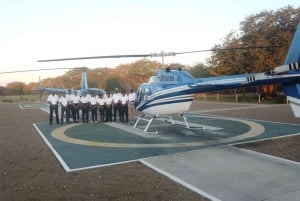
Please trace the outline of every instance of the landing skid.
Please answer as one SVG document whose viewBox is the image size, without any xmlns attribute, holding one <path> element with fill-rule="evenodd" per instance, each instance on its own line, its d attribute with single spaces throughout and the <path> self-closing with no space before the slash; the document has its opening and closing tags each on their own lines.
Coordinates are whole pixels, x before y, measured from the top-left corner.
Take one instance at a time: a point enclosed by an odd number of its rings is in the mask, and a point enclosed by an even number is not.
<svg viewBox="0 0 300 201">
<path fill-rule="evenodd" d="M 145 115 L 141 115 L 143 116 L 139 117 L 133 127 L 136 129 L 141 130 L 146 133 L 158 133 L 158 131 L 153 131 L 155 132 L 148 131 L 149 128 L 152 122 L 155 118 L 159 116 L 160 115 L 155 115 L 149 119 L 148 117 L 147 119 Z M 181 113 L 180 116 L 183 118 L 185 125 L 180 124 L 176 124 L 171 115 L 168 115 L 169 119 L 170 120 L 166 120 L 166 122 L 172 124 L 170 125 L 182 126 L 188 129 L 207 129 L 204 127 L 190 127 L 190 126 L 187 120 L 187 117 L 185 116 Z M 137 127 L 140 121 L 146 121 L 147 123 L 147 124 L 144 130 Z"/>
<path fill-rule="evenodd" d="M 176 123 L 178 124 L 176 124 L 172 117 L 172 116 L 169 115 L 169 119 L 171 120 L 165 120 L 166 122 L 171 124 L 172 125 L 177 126 L 181 126 L 188 129 L 205 129 L 207 128 L 202 126 L 192 127 L 190 126 L 187 120 L 187 117 L 185 116 L 181 113 L 180 115 L 183 119 L 185 124 L 185 126 L 181 124 Z"/>
<path fill-rule="evenodd" d="M 146 133 L 157 133 L 155 134 L 159 133 L 157 131 L 153 132 L 148 131 L 150 125 L 154 119 L 155 118 L 159 115 L 156 115 L 149 119 L 147 119 L 145 115 L 142 115 L 142 116 L 138 118 L 133 127 L 136 129 L 141 130 Z M 137 127 L 139 122 L 142 121 L 140 120 L 148 122 L 144 130 L 141 129 Z"/>
</svg>

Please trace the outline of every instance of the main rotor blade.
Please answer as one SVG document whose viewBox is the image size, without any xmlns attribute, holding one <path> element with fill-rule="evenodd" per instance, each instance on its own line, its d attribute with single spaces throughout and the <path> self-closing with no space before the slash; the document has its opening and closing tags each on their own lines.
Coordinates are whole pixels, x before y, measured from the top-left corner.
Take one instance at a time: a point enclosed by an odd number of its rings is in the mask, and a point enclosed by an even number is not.
<svg viewBox="0 0 300 201">
<path fill-rule="evenodd" d="M 174 53 L 177 54 L 185 54 L 201 52 L 207 52 L 220 51 L 235 50 L 239 50 L 256 49 L 265 49 L 274 48 L 283 47 L 281 46 L 277 46 L 273 45 L 275 46 L 252 46 L 246 47 L 230 48 L 218 48 L 214 49 L 198 50 L 192 51 L 178 52 Z"/>
<path fill-rule="evenodd" d="M 56 59 L 38 60 L 38 62 L 48 62 L 59 61 L 78 60 L 96 59 L 115 58 L 125 58 L 144 57 L 148 57 L 167 56 L 174 56 L 177 54 L 184 54 L 201 52 L 216 51 L 234 50 L 253 49 L 271 48 L 282 47 L 280 46 L 251 46 L 253 47 L 249 47 L 229 48 L 212 49 L 200 50 L 192 51 L 180 52 L 176 52 L 168 53 L 164 52 L 148 54 L 136 54 L 116 55 L 111 55 L 101 56 L 81 57 L 66 58 Z"/>
<path fill-rule="evenodd" d="M 99 56 L 83 57 L 66 58 L 56 59 L 42 60 L 38 60 L 38 62 L 46 62 L 59 61 L 76 60 L 94 59 L 98 59 L 111 58 L 126 58 L 133 57 L 131 58 L 136 57 L 150 57 L 153 55 L 151 54 L 131 54 L 127 55 L 113 55 Z"/>
<path fill-rule="evenodd" d="M 0 72 L 0 74 L 4 74 L 15 73 L 27 72 L 40 71 L 54 70 L 58 70 L 71 69 L 81 69 L 80 67 L 78 68 L 55 68 L 39 69 L 34 69 L 24 70 L 12 71 Z"/>
</svg>

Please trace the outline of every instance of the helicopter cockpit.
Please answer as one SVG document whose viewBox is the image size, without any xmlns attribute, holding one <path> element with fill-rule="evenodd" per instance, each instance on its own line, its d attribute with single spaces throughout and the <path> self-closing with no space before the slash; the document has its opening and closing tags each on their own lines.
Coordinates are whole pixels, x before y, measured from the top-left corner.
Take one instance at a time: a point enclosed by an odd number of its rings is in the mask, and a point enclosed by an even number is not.
<svg viewBox="0 0 300 201">
<path fill-rule="evenodd" d="M 175 70 L 171 70 L 168 68 L 165 70 L 158 70 L 155 76 L 153 76 L 149 79 L 148 83 L 144 83 L 140 85 L 139 89 L 137 91 L 137 95 L 136 102 L 137 104 L 143 101 L 149 100 L 148 99 L 148 97 L 152 95 L 152 94 L 165 89 L 173 87 L 175 85 L 187 84 L 191 84 L 195 82 L 195 80 L 191 74 L 186 71 L 180 70 L 182 69 Z"/>
<path fill-rule="evenodd" d="M 139 103 L 143 101 L 148 99 L 148 95 L 149 97 L 152 93 L 152 92 L 151 88 L 150 88 L 148 83 L 146 83 L 142 84 L 138 89 L 137 92 L 136 101 L 134 102 Z"/>
</svg>

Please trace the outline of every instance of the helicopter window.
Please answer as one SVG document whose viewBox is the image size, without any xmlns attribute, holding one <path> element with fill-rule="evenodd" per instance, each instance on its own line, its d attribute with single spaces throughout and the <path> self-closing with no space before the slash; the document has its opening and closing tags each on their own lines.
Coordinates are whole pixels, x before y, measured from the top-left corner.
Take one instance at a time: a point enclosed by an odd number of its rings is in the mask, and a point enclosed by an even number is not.
<svg viewBox="0 0 300 201">
<path fill-rule="evenodd" d="M 160 77 L 160 81 L 163 82 L 174 82 L 175 80 L 175 76 L 173 75 L 161 75 Z"/>
</svg>

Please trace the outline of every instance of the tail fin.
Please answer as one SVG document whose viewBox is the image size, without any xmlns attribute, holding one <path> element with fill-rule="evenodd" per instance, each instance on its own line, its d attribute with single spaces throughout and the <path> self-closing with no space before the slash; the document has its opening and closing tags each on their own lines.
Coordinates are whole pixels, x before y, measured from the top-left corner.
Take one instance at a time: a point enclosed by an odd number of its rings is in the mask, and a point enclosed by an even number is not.
<svg viewBox="0 0 300 201">
<path fill-rule="evenodd" d="M 87 74 L 86 72 L 87 68 L 83 67 L 82 70 L 82 84 L 81 82 L 82 86 L 81 84 L 81 89 L 88 89 Z"/>
<path fill-rule="evenodd" d="M 40 95 L 43 95 L 44 91 L 44 89 L 42 85 L 42 82 L 40 76 L 39 77 L 39 87 Z"/>
<path fill-rule="evenodd" d="M 293 112 L 295 117 L 300 117 L 300 80 L 298 83 L 294 83 L 284 84 L 283 87 L 289 103 Z M 299 23 L 293 39 L 289 50 L 284 63 L 286 65 L 293 63 L 298 63 L 298 67 L 299 66 L 300 58 L 300 23 Z"/>
</svg>

